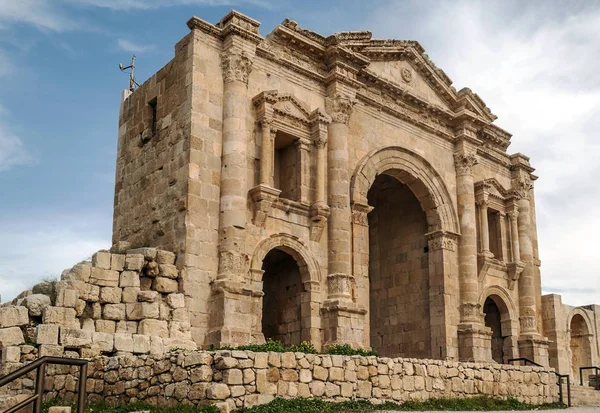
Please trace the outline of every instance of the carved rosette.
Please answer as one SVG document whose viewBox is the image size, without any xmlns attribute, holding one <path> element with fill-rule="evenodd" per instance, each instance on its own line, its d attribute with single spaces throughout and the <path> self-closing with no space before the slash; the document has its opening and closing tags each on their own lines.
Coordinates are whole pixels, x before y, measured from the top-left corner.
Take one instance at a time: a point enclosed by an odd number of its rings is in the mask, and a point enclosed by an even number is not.
<svg viewBox="0 0 600 413">
<path fill-rule="evenodd" d="M 328 286 L 329 296 L 330 299 L 335 299 L 350 300 L 352 296 L 352 291 L 354 282 L 354 278 L 352 275 L 339 273 L 335 273 L 333 274 L 329 274 L 327 278 L 328 282 Z"/>
<path fill-rule="evenodd" d="M 434 251 L 442 249 L 450 251 L 455 252 L 458 238 L 458 234 L 448 232 L 439 230 L 434 232 L 429 233 L 425 234 L 428 241 L 428 245 L 429 251 Z"/>
<path fill-rule="evenodd" d="M 234 251 L 219 251 L 219 269 L 218 273 L 220 279 L 240 278 L 248 272 L 249 264 L 249 259 L 247 255 Z"/>
<path fill-rule="evenodd" d="M 325 102 L 326 106 L 326 110 L 331 117 L 333 122 L 338 123 L 342 123 L 348 125 L 350 116 L 352 112 L 353 107 L 357 101 L 348 97 L 346 97 L 339 93 L 336 93 L 333 97 L 327 98 Z"/>
<path fill-rule="evenodd" d="M 457 175 L 463 175 L 472 174 L 472 167 L 478 163 L 478 160 L 475 154 L 471 153 L 464 153 L 460 154 L 455 154 L 454 157 L 456 171 Z"/>
<path fill-rule="evenodd" d="M 461 305 L 460 309 L 462 322 L 473 322 L 478 323 L 482 321 L 481 305 L 477 303 L 466 303 Z"/>
<path fill-rule="evenodd" d="M 221 65 L 223 72 L 223 78 L 225 83 L 236 81 L 244 82 L 247 86 L 249 75 L 252 69 L 252 62 L 244 50 L 240 53 L 223 53 L 221 59 Z"/>
</svg>

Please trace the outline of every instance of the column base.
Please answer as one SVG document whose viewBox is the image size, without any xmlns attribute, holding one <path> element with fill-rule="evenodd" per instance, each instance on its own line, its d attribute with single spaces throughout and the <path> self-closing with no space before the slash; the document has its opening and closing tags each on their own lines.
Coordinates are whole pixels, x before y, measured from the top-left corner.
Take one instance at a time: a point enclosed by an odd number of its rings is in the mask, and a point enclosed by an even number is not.
<svg viewBox="0 0 600 413">
<path fill-rule="evenodd" d="M 209 331 L 206 337 L 206 345 L 219 347 L 228 346 L 233 347 L 248 344 L 265 342 L 260 327 L 260 316 L 257 310 L 260 306 L 260 300 L 264 293 L 260 290 L 254 290 L 244 283 L 228 279 L 214 281 L 212 285 L 212 300 L 210 304 Z"/>
<path fill-rule="evenodd" d="M 321 309 L 323 338 L 323 346 L 326 347 L 335 344 L 348 344 L 355 348 L 364 348 L 365 328 L 365 317 L 367 310 L 350 301 L 342 300 L 328 300 L 323 305 Z"/>
<path fill-rule="evenodd" d="M 529 335 L 523 335 L 518 338 L 519 356 L 531 360 L 543 366 L 549 366 L 549 339 L 538 334 L 531 334 Z"/>
<path fill-rule="evenodd" d="M 459 357 L 459 361 L 474 362 L 492 362 L 491 341 L 492 334 L 491 329 L 479 323 L 461 323 L 458 327 Z"/>
</svg>

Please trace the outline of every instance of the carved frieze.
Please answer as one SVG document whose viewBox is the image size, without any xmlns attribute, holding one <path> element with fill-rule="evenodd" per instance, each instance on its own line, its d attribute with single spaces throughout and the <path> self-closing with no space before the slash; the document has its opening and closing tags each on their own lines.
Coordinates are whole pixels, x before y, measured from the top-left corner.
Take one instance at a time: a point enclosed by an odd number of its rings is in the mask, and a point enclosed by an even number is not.
<svg viewBox="0 0 600 413">
<path fill-rule="evenodd" d="M 328 283 L 329 299 L 345 299 L 349 300 L 352 296 L 352 291 L 354 282 L 354 278 L 352 275 L 339 273 L 335 273 L 333 274 L 329 274 L 327 278 Z"/>
<path fill-rule="evenodd" d="M 252 69 L 252 62 L 244 50 L 241 53 L 235 52 L 234 53 L 224 52 L 221 58 L 221 65 L 223 72 L 223 78 L 225 83 L 235 81 L 239 81 L 247 84 L 249 75 Z"/>
</svg>

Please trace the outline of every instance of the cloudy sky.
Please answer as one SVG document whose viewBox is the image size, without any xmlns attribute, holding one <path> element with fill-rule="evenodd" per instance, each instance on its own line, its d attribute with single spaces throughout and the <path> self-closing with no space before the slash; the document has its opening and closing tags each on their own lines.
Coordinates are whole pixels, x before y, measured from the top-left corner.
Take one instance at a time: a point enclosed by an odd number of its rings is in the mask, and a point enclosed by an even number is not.
<svg viewBox="0 0 600 413">
<path fill-rule="evenodd" d="M 527 153 L 540 179 L 535 183 L 544 293 L 562 293 L 564 302 L 580 305 L 600 302 L 599 240 L 600 165 L 600 1 L 581 1 L 393 1 L 186 0 L 0 0 L 0 294 L 4 302 L 40 279 L 53 276 L 110 244 L 119 93 L 127 84 L 127 77 L 116 68 L 120 61 L 127 65 L 132 53 L 137 53 L 138 81 L 143 81 L 167 62 L 173 55 L 173 45 L 188 32 L 185 22 L 192 14 L 215 23 L 232 7 L 262 22 L 261 33 L 265 35 L 287 16 L 305 27 L 327 35 L 340 30 L 371 30 L 376 37 L 419 40 L 433 61 L 452 78 L 457 89 L 467 86 L 480 95 L 499 118 L 496 123 L 514 134 L 509 151 Z"/>
</svg>

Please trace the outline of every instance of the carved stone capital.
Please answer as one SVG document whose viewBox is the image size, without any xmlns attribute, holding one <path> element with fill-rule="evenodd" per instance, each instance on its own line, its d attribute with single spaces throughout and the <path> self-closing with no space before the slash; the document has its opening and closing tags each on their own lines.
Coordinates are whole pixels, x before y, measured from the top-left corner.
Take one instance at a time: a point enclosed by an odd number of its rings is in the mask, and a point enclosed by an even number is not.
<svg viewBox="0 0 600 413">
<path fill-rule="evenodd" d="M 273 122 L 272 119 L 271 119 L 264 117 L 258 121 L 262 128 L 270 128 Z"/>
<path fill-rule="evenodd" d="M 240 53 L 223 53 L 221 57 L 221 65 L 223 72 L 223 78 L 225 83 L 236 81 L 244 82 L 247 86 L 249 75 L 252 69 L 252 62 L 246 53 L 243 51 Z"/>
<path fill-rule="evenodd" d="M 472 174 L 472 167 L 478 163 L 478 160 L 475 154 L 471 153 L 462 153 L 454 155 L 455 166 L 457 175 L 463 175 Z"/>
<path fill-rule="evenodd" d="M 368 213 L 372 211 L 373 207 L 369 205 L 355 202 L 352 205 L 352 223 L 357 225 L 368 226 Z"/>
<path fill-rule="evenodd" d="M 348 124 L 350 116 L 352 112 L 353 107 L 357 101 L 348 97 L 344 96 L 340 93 L 336 93 L 333 97 L 326 98 L 325 102 L 326 110 L 331 117 L 333 122 L 338 123 Z"/>
<path fill-rule="evenodd" d="M 245 254 L 235 251 L 219 251 L 219 264 L 218 279 L 239 279 L 243 277 L 243 275 L 247 273 L 249 265 L 249 257 Z"/>
<path fill-rule="evenodd" d="M 442 249 L 450 251 L 455 251 L 458 238 L 458 234 L 440 230 L 436 231 L 425 234 L 428 241 L 428 247 L 430 252 Z"/>
<path fill-rule="evenodd" d="M 352 275 L 339 273 L 334 273 L 327 276 L 329 295 L 329 299 L 335 299 L 350 300 L 352 296 L 352 290 L 354 281 L 354 277 Z"/>
<path fill-rule="evenodd" d="M 508 216 L 510 221 L 515 221 L 518 219 L 519 213 L 517 209 L 516 208 L 508 212 Z"/>
<path fill-rule="evenodd" d="M 319 149 L 323 149 L 326 147 L 327 143 L 327 138 L 323 137 L 324 136 L 320 136 L 314 140 L 314 142 L 315 146 Z"/>
<path fill-rule="evenodd" d="M 461 317 L 461 322 L 473 322 L 478 323 L 482 321 L 482 316 L 481 305 L 478 303 L 466 303 L 461 305 L 460 309 Z"/>
<path fill-rule="evenodd" d="M 488 198 L 486 197 L 485 197 L 478 199 L 476 202 L 477 206 L 481 208 L 488 208 L 490 203 Z"/>
<path fill-rule="evenodd" d="M 526 175 L 522 175 L 513 180 L 513 191 L 514 195 L 518 200 L 525 199 L 529 199 L 530 191 L 533 187 L 533 183 L 530 177 Z"/>
<path fill-rule="evenodd" d="M 536 328 L 536 317 L 532 315 L 525 315 L 527 316 L 523 316 L 519 317 L 519 319 L 521 330 L 521 334 L 528 333 L 537 333 Z"/>
</svg>

